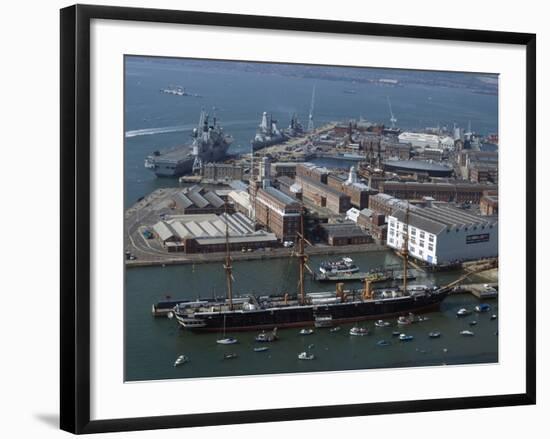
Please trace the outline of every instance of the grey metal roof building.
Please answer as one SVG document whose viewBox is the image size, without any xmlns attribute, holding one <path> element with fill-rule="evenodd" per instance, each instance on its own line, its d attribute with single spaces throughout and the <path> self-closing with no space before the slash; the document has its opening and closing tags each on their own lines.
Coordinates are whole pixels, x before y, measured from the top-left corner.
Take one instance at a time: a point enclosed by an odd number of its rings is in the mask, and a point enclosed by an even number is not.
<svg viewBox="0 0 550 439">
<path fill-rule="evenodd" d="M 204 215 L 177 215 L 155 224 L 153 230 L 166 247 L 169 242 L 179 242 L 182 250 L 185 242 L 185 252 L 195 252 L 224 251 L 226 228 L 229 236 L 228 241 L 231 248 L 240 250 L 242 245 L 246 244 L 247 248 L 251 247 L 258 247 L 273 246 L 277 244 L 277 237 L 273 234 L 262 230 L 256 231 L 254 224 L 249 218 L 241 213 L 217 215 L 212 214 Z"/>
<path fill-rule="evenodd" d="M 191 213 L 195 212 L 200 213 L 206 212 L 217 213 L 221 213 L 224 209 L 224 200 L 213 191 L 207 190 L 200 186 L 190 186 L 192 187 L 185 188 L 178 192 L 174 197 L 174 202 L 186 213 Z"/>
</svg>

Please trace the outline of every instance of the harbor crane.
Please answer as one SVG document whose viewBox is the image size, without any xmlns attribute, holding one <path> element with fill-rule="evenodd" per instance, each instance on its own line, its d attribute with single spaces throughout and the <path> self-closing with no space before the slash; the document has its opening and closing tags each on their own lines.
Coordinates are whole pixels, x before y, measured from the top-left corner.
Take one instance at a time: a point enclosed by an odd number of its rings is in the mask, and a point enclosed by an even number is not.
<svg viewBox="0 0 550 439">
<path fill-rule="evenodd" d="M 390 114 L 391 118 L 390 116 L 391 129 L 395 128 L 395 123 L 396 125 L 397 120 L 394 115 L 392 109 L 391 102 L 389 96 L 387 96 L 387 101 L 389 106 Z"/>
<path fill-rule="evenodd" d="M 315 86 L 314 84 L 313 88 L 310 108 L 308 122 L 308 126 L 307 128 L 308 132 L 312 132 L 314 128 L 313 117 L 314 106 L 315 96 Z"/>
</svg>

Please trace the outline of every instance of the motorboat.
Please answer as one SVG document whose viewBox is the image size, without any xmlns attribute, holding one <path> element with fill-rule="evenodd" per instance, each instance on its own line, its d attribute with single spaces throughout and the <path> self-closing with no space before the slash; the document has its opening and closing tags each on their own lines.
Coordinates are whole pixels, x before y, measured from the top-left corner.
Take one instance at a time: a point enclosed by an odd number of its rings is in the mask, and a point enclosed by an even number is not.
<svg viewBox="0 0 550 439">
<path fill-rule="evenodd" d="M 414 322 L 414 316 L 410 315 L 407 316 L 399 316 L 397 320 L 397 324 L 402 326 L 404 325 L 408 325 Z"/>
<path fill-rule="evenodd" d="M 235 353 L 227 353 L 223 355 L 224 360 L 234 359 L 238 357 L 239 356 Z"/>
<path fill-rule="evenodd" d="M 438 331 L 432 331 L 428 334 L 429 338 L 439 338 L 441 335 L 442 334 Z"/>
<path fill-rule="evenodd" d="M 389 341 L 385 340 L 381 340 L 377 342 L 377 346 L 382 346 L 380 347 L 389 346 L 391 343 Z"/>
<path fill-rule="evenodd" d="M 304 351 L 299 354 L 298 355 L 298 359 L 301 360 L 312 360 L 315 358 L 314 354 L 310 354 Z"/>
<path fill-rule="evenodd" d="M 354 327 L 350 329 L 349 334 L 352 336 L 362 336 L 370 334 L 368 328 L 362 327 Z"/>
<path fill-rule="evenodd" d="M 184 355 L 179 355 L 175 361 L 173 366 L 176 367 L 185 363 L 189 361 L 188 357 Z"/>
<path fill-rule="evenodd" d="M 467 330 L 462 330 L 464 331 L 460 331 L 460 335 L 467 336 L 474 336 L 474 332 Z"/>
<path fill-rule="evenodd" d="M 277 340 L 277 328 L 274 328 L 271 333 L 268 333 L 264 331 L 260 332 L 255 338 L 256 343 L 257 342 L 272 342 L 276 340 Z"/>
<path fill-rule="evenodd" d="M 491 308 L 490 305 L 486 304 L 487 303 L 483 303 L 475 306 L 475 311 L 481 313 L 490 311 Z"/>
<path fill-rule="evenodd" d="M 310 335 L 314 333 L 313 329 L 309 328 L 303 328 L 305 329 L 301 329 L 299 333 L 301 335 Z"/>
<path fill-rule="evenodd" d="M 390 326 L 390 322 L 389 322 L 382 320 L 378 320 L 373 324 L 377 327 L 386 327 Z"/>
<path fill-rule="evenodd" d="M 237 343 L 238 341 L 236 338 L 232 337 L 229 337 L 225 338 L 219 339 L 215 342 L 222 345 L 229 345 Z"/>
<path fill-rule="evenodd" d="M 348 274 L 358 272 L 359 268 L 355 265 L 352 259 L 348 257 L 344 257 L 337 261 L 328 261 L 322 262 L 318 270 L 323 274 L 331 273 L 332 274 Z"/>
<path fill-rule="evenodd" d="M 337 332 L 341 330 L 341 327 L 339 326 L 335 326 L 337 327 L 333 327 L 328 330 L 331 332 Z"/>
<path fill-rule="evenodd" d="M 457 317 L 461 317 L 466 316 L 471 314 L 471 311 L 465 308 L 461 308 L 456 312 Z"/>
<path fill-rule="evenodd" d="M 408 335 L 404 333 L 401 333 L 399 336 L 399 340 L 402 341 L 409 341 L 413 340 L 414 337 L 412 335 Z"/>
<path fill-rule="evenodd" d="M 496 314 L 492 314 L 494 315 L 491 315 L 490 319 L 492 320 L 496 320 L 497 319 L 497 315 Z"/>
<path fill-rule="evenodd" d="M 261 347 L 257 347 L 253 348 L 253 351 L 256 352 L 264 352 L 268 350 L 270 348 L 263 346 Z"/>
<path fill-rule="evenodd" d="M 477 321 L 473 320 L 474 321 L 470 321 L 469 324 L 470 326 L 474 326 L 477 325 Z"/>
</svg>

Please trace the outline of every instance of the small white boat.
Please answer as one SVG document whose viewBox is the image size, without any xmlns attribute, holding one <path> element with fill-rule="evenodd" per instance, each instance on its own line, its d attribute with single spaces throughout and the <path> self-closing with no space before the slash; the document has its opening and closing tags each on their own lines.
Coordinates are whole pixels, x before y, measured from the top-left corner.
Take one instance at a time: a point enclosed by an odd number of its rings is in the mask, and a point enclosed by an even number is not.
<svg viewBox="0 0 550 439">
<path fill-rule="evenodd" d="M 467 315 L 471 314 L 471 311 L 465 308 L 461 308 L 456 312 L 457 317 L 467 316 Z"/>
<path fill-rule="evenodd" d="M 236 338 L 232 337 L 229 337 L 225 338 L 219 339 L 215 342 L 222 345 L 229 345 L 237 343 L 238 341 Z"/>
<path fill-rule="evenodd" d="M 464 331 L 460 331 L 460 335 L 467 336 L 474 336 L 474 332 L 467 330 L 462 330 Z"/>
<path fill-rule="evenodd" d="M 390 322 L 389 322 L 382 320 L 378 320 L 373 324 L 377 327 L 386 327 L 390 326 Z"/>
<path fill-rule="evenodd" d="M 408 335 L 404 333 L 403 333 L 399 335 L 399 340 L 402 341 L 409 341 L 413 340 L 414 337 L 412 335 Z"/>
<path fill-rule="evenodd" d="M 438 331 L 433 331 L 428 334 L 428 336 L 431 338 L 439 338 L 441 335 L 442 334 Z"/>
<path fill-rule="evenodd" d="M 474 326 L 477 325 L 477 321 L 473 320 L 474 321 L 470 321 L 469 324 L 470 326 Z"/>
<path fill-rule="evenodd" d="M 268 350 L 269 348 L 264 346 L 262 347 L 257 347 L 253 348 L 254 352 L 264 352 Z"/>
<path fill-rule="evenodd" d="M 368 335 L 369 331 L 368 328 L 360 327 L 354 327 L 350 329 L 349 334 L 352 336 L 361 336 Z"/>
<path fill-rule="evenodd" d="M 238 357 L 239 356 L 235 353 L 226 353 L 223 358 L 225 359 L 223 360 L 234 359 Z"/>
<path fill-rule="evenodd" d="M 329 331 L 332 332 L 336 332 L 341 330 L 341 327 L 339 326 L 335 326 L 337 327 L 330 328 Z"/>
<path fill-rule="evenodd" d="M 309 354 L 305 351 L 298 354 L 298 359 L 301 360 L 312 360 L 315 358 L 314 354 Z"/>
<path fill-rule="evenodd" d="M 385 340 L 381 340 L 377 342 L 377 346 L 383 346 L 381 347 L 388 346 L 391 344 L 389 341 Z"/>
<path fill-rule="evenodd" d="M 414 317 L 410 316 L 399 316 L 397 320 L 397 324 L 400 325 L 408 325 L 412 323 L 414 319 Z"/>
<path fill-rule="evenodd" d="M 299 333 L 301 335 L 310 335 L 314 333 L 313 329 L 309 328 L 303 328 L 305 329 L 301 329 Z"/>
<path fill-rule="evenodd" d="M 494 315 L 491 315 L 490 319 L 493 320 L 497 319 L 497 315 L 496 314 L 492 314 Z"/>
<path fill-rule="evenodd" d="M 175 361 L 173 366 L 176 367 L 189 361 L 188 357 L 184 355 L 179 355 Z"/>
</svg>

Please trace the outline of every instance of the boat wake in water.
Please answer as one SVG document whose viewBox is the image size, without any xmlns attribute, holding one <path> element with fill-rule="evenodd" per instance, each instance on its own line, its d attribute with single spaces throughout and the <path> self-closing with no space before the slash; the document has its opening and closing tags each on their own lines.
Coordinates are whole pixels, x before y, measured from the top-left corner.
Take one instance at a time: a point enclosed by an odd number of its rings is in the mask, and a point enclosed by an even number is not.
<svg viewBox="0 0 550 439">
<path fill-rule="evenodd" d="M 125 132 L 125 137 L 129 138 L 141 136 L 170 133 L 176 132 L 191 131 L 196 125 L 188 124 L 190 125 L 173 126 L 169 127 L 149 128 L 134 130 L 130 130 Z"/>
<path fill-rule="evenodd" d="M 188 124 L 184 125 L 172 126 L 164 127 L 148 128 L 132 130 L 125 131 L 125 138 L 130 138 L 134 137 L 152 135 L 179 132 L 192 131 L 192 129 L 196 127 L 196 124 Z M 233 120 L 235 121 L 224 122 L 224 126 L 249 125 L 255 121 L 249 120 Z"/>
</svg>

